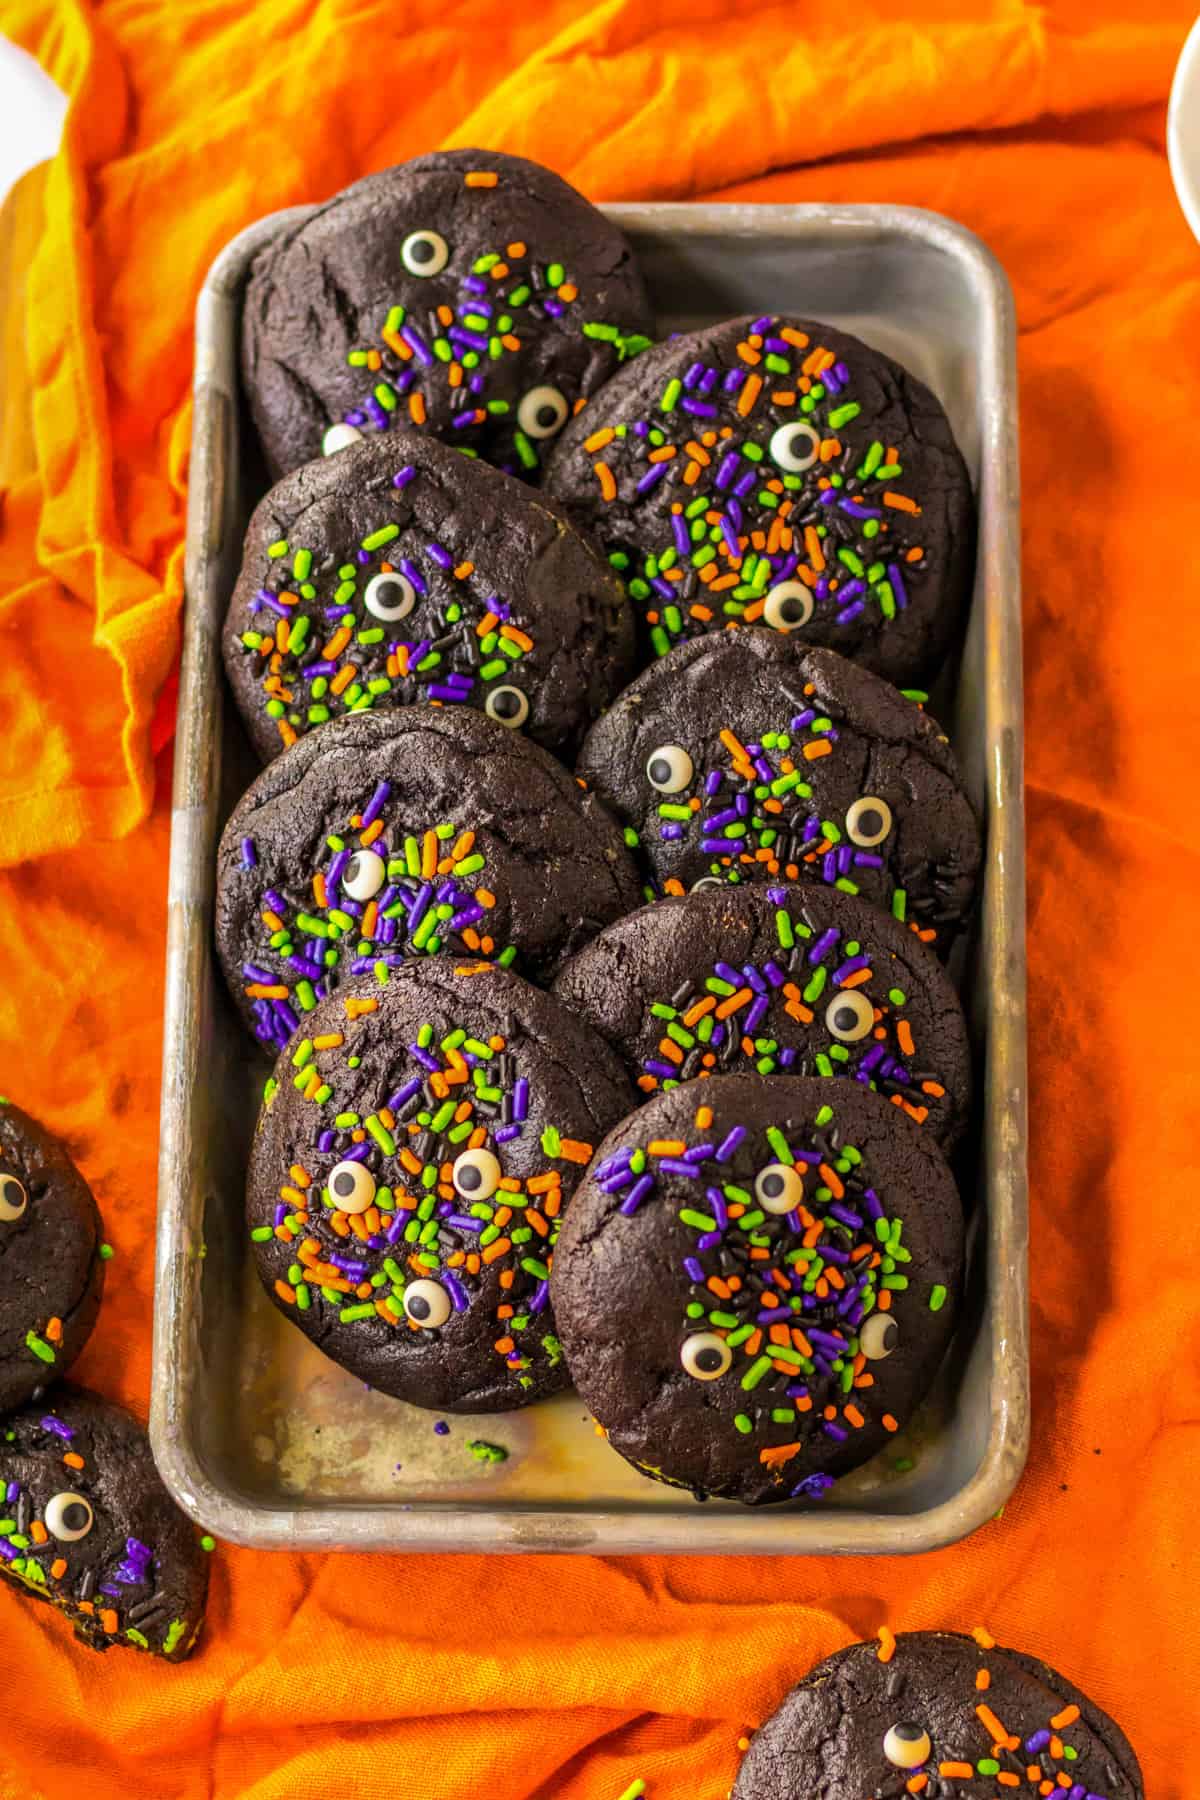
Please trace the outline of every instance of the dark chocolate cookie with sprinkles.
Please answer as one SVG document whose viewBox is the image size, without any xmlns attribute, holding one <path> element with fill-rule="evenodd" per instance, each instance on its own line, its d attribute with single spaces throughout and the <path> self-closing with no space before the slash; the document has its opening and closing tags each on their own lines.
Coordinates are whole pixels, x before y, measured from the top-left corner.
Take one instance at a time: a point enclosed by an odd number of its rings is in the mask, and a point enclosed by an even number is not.
<svg viewBox="0 0 1200 1800">
<path fill-rule="evenodd" d="M 209 1563 L 195 1528 L 177 1508 L 158 1475 L 144 1430 L 126 1411 L 81 1389 L 60 1388 L 48 1399 L 28 1405 L 0 1425 L 0 1583 L 52 1603 L 74 1626 L 76 1636 L 94 1651 L 127 1646 L 179 1663 L 191 1653 L 203 1624 Z"/>
<path fill-rule="evenodd" d="M 1143 1800 L 1144 1788 L 1138 1760 L 1124 1733 L 1104 1711 L 1054 1669 L 1032 1656 L 1001 1647 L 981 1628 L 971 1636 L 933 1631 L 893 1635 L 886 1627 L 875 1641 L 853 1644 L 818 1663 L 753 1737 L 733 1789 L 733 1800 L 790 1800 L 819 1791 L 826 1800 L 908 1800 L 1001 1800 L 1018 1792 L 1052 1794 L 1064 1800 Z"/>
<path fill-rule="evenodd" d="M 361 438 L 401 427 L 428 431 L 528 479 L 536 475 L 549 445 L 584 399 L 650 342 L 651 316 L 645 289 L 628 241 L 602 214 L 556 174 L 524 159 L 488 151 L 460 149 L 429 154 L 361 180 L 273 239 L 254 257 L 242 313 L 242 371 L 255 422 L 273 473 L 279 474 Z"/>
<path fill-rule="evenodd" d="M 551 1285 L 552 1302 L 574 1383 L 613 1447 L 644 1474 L 694 1492 L 752 1503 L 820 1497 L 838 1476 L 868 1460 L 911 1415 L 927 1392 L 951 1336 L 962 1275 L 963 1225 L 959 1194 L 935 1140 L 881 1098 L 856 1084 L 739 1074 L 694 1081 L 655 1096 L 604 1138 L 562 1230 Z"/>
<path fill-rule="evenodd" d="M 840 652 L 898 683 L 919 679 L 942 661 L 969 593 L 974 550 L 974 509 L 969 477 L 944 410 L 933 394 L 892 359 L 834 328 L 799 317 L 741 318 L 668 340 L 619 373 L 564 431 L 550 460 L 545 483 L 596 536 L 624 577 L 642 620 L 645 655 L 663 655 L 679 642 L 728 627 L 757 623 Z"/>
<path fill-rule="evenodd" d="M 83 1349 L 97 1320 L 104 1283 L 101 1219 L 93 1194 L 61 1143 L 33 1118 L 7 1100 L 0 1102 L 0 1415 L 26 1402 L 41 1389 L 66 1373 Z"/>
<path fill-rule="evenodd" d="M 619 827 L 558 761 L 529 740 L 466 708 L 417 707 L 345 718 L 299 743 L 262 771 L 230 817 L 218 851 L 215 934 L 226 979 L 245 1024 L 271 1050 L 282 1050 L 306 1013 L 350 978 L 398 968 L 406 957 L 445 954 L 492 959 L 537 981 L 549 980 L 560 962 L 608 923 L 639 904 L 640 881 Z"/>
<path fill-rule="evenodd" d="M 931 1131 L 948 1154 L 963 1134 L 970 1101 L 970 1053 L 963 1011 L 952 982 L 940 963 L 903 925 L 863 901 L 826 887 L 782 888 L 743 885 L 708 889 L 648 905 L 609 926 L 562 968 L 552 991 L 620 1053 L 645 1096 L 714 1075 L 745 1072 L 852 1080 L 876 1091 Z"/>
<path fill-rule="evenodd" d="M 725 883 L 819 882 L 862 897 L 894 914 L 945 957 L 972 905 L 981 859 L 980 830 L 948 742 L 935 721 L 890 685 L 831 651 L 811 649 L 793 639 L 756 628 L 694 640 L 642 672 L 587 734 L 578 772 L 637 837 L 654 883 L 665 894 Z"/>
<path fill-rule="evenodd" d="M 549 1306 L 549 1278 L 563 1217 L 600 1136 L 630 1108 L 632 1094 L 617 1057 L 559 1004 L 506 969 L 440 957 L 406 963 L 382 988 L 365 984 L 321 1001 L 268 1082 L 251 1157 L 247 1188 L 248 1225 L 260 1278 L 277 1305 L 329 1356 L 373 1387 L 416 1404 L 445 1411 L 486 1412 L 519 1407 L 568 1386 L 569 1377 Z"/>
<path fill-rule="evenodd" d="M 333 717 L 419 702 L 474 709 L 556 751 L 573 745 L 588 723 L 615 694 L 632 668 L 634 623 L 620 583 L 556 505 L 486 465 L 471 461 L 433 439 L 398 433 L 293 472 L 270 491 L 252 515 L 223 636 L 224 661 L 240 712 L 263 761 Z"/>
</svg>

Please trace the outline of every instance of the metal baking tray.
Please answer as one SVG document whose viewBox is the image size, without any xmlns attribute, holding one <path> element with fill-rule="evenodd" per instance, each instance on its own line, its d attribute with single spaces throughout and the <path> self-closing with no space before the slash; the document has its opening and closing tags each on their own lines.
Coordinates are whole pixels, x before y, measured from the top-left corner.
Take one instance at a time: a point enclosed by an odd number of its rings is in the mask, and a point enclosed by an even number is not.
<svg viewBox="0 0 1200 1800">
<path fill-rule="evenodd" d="M 508 1415 L 451 1419 L 440 1436 L 433 1415 L 372 1392 L 325 1358 L 266 1301 L 251 1267 L 243 1218 L 243 1164 L 266 1068 L 236 1022 L 215 972 L 211 933 L 214 851 L 221 823 L 254 769 L 224 690 L 217 644 L 248 513 L 265 486 L 236 376 L 240 297 L 252 253 L 311 209 L 275 213 L 240 234 L 213 263 L 198 302 L 183 648 L 171 837 L 151 1440 L 164 1480 L 187 1512 L 222 1537 L 251 1547 L 311 1550 L 892 1554 L 930 1550 L 962 1538 L 996 1514 L 1018 1482 L 1028 1442 L 1026 1087 L 1021 665 L 1015 330 L 1011 290 L 997 262 L 969 232 L 940 216 L 893 206 L 658 204 L 606 208 L 637 247 L 665 333 L 743 313 L 790 309 L 843 325 L 901 360 L 942 397 L 973 475 L 981 517 L 973 606 L 955 677 L 935 708 L 949 728 L 986 825 L 986 868 L 979 928 L 963 977 L 978 1062 L 978 1131 L 962 1182 L 974 1218 L 965 1319 L 938 1387 L 905 1435 L 811 1510 L 704 1504 L 640 1477 L 600 1441 L 575 1394 Z M 504 1445 L 506 1462 L 477 1462 L 466 1449 L 473 1436 Z"/>
</svg>

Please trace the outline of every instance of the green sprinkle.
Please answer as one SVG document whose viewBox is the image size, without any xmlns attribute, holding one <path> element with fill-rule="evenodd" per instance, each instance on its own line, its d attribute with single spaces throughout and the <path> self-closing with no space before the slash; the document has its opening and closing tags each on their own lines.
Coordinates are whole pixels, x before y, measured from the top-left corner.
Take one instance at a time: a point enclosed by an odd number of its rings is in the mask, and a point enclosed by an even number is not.
<svg viewBox="0 0 1200 1800">
<path fill-rule="evenodd" d="M 683 390 L 681 380 L 674 378 L 666 385 L 660 400 L 660 409 L 665 413 L 671 413 L 674 409 Z"/>
<path fill-rule="evenodd" d="M 366 1128 L 386 1156 L 395 1156 L 396 1148 L 395 1138 L 374 1114 L 366 1119 Z"/>
<path fill-rule="evenodd" d="M 941 1310 L 948 1296 L 948 1289 L 942 1284 L 936 1284 L 931 1291 L 929 1298 L 929 1309 L 935 1313 Z"/>
<path fill-rule="evenodd" d="M 838 430 L 858 416 L 861 410 L 859 404 L 848 402 L 837 408 L 830 411 L 828 415 L 828 424 L 834 430 Z"/>
<path fill-rule="evenodd" d="M 772 1126 L 767 1129 L 766 1136 L 768 1142 L 780 1160 L 790 1166 L 793 1160 L 792 1153 L 786 1139 L 777 1127 Z"/>
<path fill-rule="evenodd" d="M 186 1628 L 184 1620 L 176 1619 L 171 1622 L 164 1637 L 162 1647 L 164 1655 L 170 1655 L 177 1646 L 183 1635 Z"/>
<path fill-rule="evenodd" d="M 827 1105 L 823 1105 L 815 1116 L 815 1124 L 819 1127 L 823 1126 L 831 1122 L 834 1116 L 833 1108 Z"/>
<path fill-rule="evenodd" d="M 273 1238 L 274 1234 L 273 1228 L 269 1226 L 260 1226 L 252 1230 L 250 1234 L 253 1242 L 261 1243 L 269 1241 Z"/>
<path fill-rule="evenodd" d="M 630 1783 L 617 1800 L 640 1800 L 646 1792 L 646 1783 L 644 1779 L 639 1778 Z"/>
<path fill-rule="evenodd" d="M 99 1250 L 99 1254 L 102 1260 L 106 1261 L 112 1259 L 115 1254 L 113 1247 L 107 1243 L 101 1243 Z"/>
<path fill-rule="evenodd" d="M 559 1131 L 554 1126 L 547 1126 L 541 1136 L 541 1147 L 545 1155 L 552 1158 L 559 1158 L 561 1151 L 561 1137 Z"/>
<path fill-rule="evenodd" d="M 494 1464 L 502 1463 L 508 1459 L 508 1451 L 502 1446 L 480 1439 L 468 1441 L 466 1448 L 470 1454 L 479 1461 Z"/>
<path fill-rule="evenodd" d="M 784 909 L 780 909 L 775 912 L 775 917 L 778 939 L 782 947 L 789 949 L 795 945 L 795 935 L 789 914 Z"/>
<path fill-rule="evenodd" d="M 341 1308 L 339 1315 L 340 1322 L 347 1323 L 359 1321 L 376 1316 L 374 1304 L 365 1303 Z"/>
<path fill-rule="evenodd" d="M 307 549 L 300 549 L 295 554 L 293 562 L 293 573 L 296 581 L 305 581 L 310 573 L 312 562 L 312 553 Z M 307 626 L 307 620 L 303 621 Z"/>
<path fill-rule="evenodd" d="M 550 1272 L 547 1266 L 536 1258 L 526 1257 L 521 1260 L 521 1268 L 540 1282 L 549 1279 Z"/>
<path fill-rule="evenodd" d="M 288 550 L 288 545 L 286 540 L 280 539 L 269 545 L 267 549 L 267 553 L 270 558 L 276 559 L 286 554 Z"/>
<path fill-rule="evenodd" d="M 37 1357 L 44 1362 L 52 1365 L 56 1360 L 55 1352 L 43 1338 L 31 1330 L 26 1333 L 25 1340 L 26 1345 L 33 1353 Z"/>
<path fill-rule="evenodd" d="M 756 1359 L 741 1378 L 741 1385 L 744 1390 L 752 1390 L 758 1385 L 770 1370 L 771 1366 L 771 1358 L 764 1355 Z"/>
<path fill-rule="evenodd" d="M 681 1208 L 678 1215 L 681 1222 L 694 1230 L 706 1233 L 717 1230 L 717 1223 L 716 1219 L 690 1208 Z"/>
<path fill-rule="evenodd" d="M 744 1435 L 750 1434 L 753 1429 L 753 1424 L 751 1419 L 742 1412 L 734 1416 L 734 1424 L 736 1429 Z"/>
<path fill-rule="evenodd" d="M 216 1542 L 214 1538 L 209 1535 L 203 1535 L 200 1540 L 200 1546 L 203 1551 L 207 1553 L 212 1553 L 216 1547 Z"/>
<path fill-rule="evenodd" d="M 514 432 L 513 442 L 523 466 L 530 469 L 538 466 L 538 457 L 528 436 L 521 430 Z"/>
<path fill-rule="evenodd" d="M 906 920 L 906 891 L 897 887 L 892 894 L 892 911 L 895 918 L 902 922 Z"/>
<path fill-rule="evenodd" d="M 399 536 L 400 532 L 399 526 L 393 523 L 379 529 L 362 540 L 362 548 L 369 552 L 379 549 Z"/>
</svg>

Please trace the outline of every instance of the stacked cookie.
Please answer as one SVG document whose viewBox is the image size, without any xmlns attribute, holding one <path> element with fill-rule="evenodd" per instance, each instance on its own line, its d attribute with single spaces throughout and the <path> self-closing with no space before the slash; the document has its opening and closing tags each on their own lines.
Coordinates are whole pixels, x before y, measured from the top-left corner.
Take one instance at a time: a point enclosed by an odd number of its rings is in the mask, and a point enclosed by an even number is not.
<svg viewBox="0 0 1200 1800">
<path fill-rule="evenodd" d="M 950 1164 L 970 1116 L 970 1051 L 949 963 L 969 927 L 981 863 L 980 825 L 922 690 L 953 644 L 970 584 L 974 521 L 968 477 L 941 406 L 904 368 L 838 330 L 800 316 L 745 318 L 655 344 L 635 255 L 611 224 L 556 178 L 513 158 L 456 150 L 369 178 L 273 241 L 257 258 L 245 297 L 242 370 L 269 466 L 280 477 L 252 517 L 222 645 L 235 701 L 265 766 L 228 821 L 218 856 L 217 946 L 245 1027 L 274 1059 L 251 1156 L 246 1203 L 252 1251 L 269 1296 L 325 1352 L 380 1390 L 438 1410 L 504 1410 L 576 1385 L 613 1447 L 650 1477 L 745 1502 L 814 1498 L 883 1445 L 919 1407 L 952 1340 L 962 1282 L 964 1214 Z"/>
<path fill-rule="evenodd" d="M 159 1480 L 144 1432 L 127 1413 L 81 1389 L 55 1385 L 69 1370 L 91 1336 L 100 1308 L 108 1250 L 94 1196 L 63 1146 L 32 1117 L 6 1099 L 0 1102 L 0 1586 L 50 1603 L 70 1620 L 79 1639 L 94 1650 L 128 1645 L 176 1663 L 189 1656 L 202 1626 L 208 1581 L 207 1560 L 196 1534 Z"/>
</svg>

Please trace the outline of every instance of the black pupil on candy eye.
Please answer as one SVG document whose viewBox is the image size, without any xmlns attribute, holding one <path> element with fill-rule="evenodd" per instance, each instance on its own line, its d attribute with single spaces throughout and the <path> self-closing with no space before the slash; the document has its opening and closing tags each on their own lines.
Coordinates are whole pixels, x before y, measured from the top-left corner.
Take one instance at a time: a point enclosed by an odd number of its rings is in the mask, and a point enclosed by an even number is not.
<svg viewBox="0 0 1200 1800">
<path fill-rule="evenodd" d="M 799 621 L 804 611 L 803 604 L 799 598 L 794 596 L 784 600 L 779 607 L 779 613 L 785 622 Z"/>
<path fill-rule="evenodd" d="M 335 1193 L 342 1196 L 348 1196 L 353 1193 L 355 1185 L 353 1176 L 348 1172 L 343 1172 L 336 1177 L 333 1184 Z"/>
<path fill-rule="evenodd" d="M 840 1008 L 835 1012 L 834 1019 L 835 1026 L 840 1030 L 847 1031 L 854 1029 L 858 1022 L 857 1015 L 851 1008 Z"/>
<path fill-rule="evenodd" d="M 431 1310 L 430 1302 L 424 1297 L 419 1295 L 411 1298 L 409 1302 L 408 1309 L 410 1316 L 417 1320 L 421 1320 L 430 1316 Z"/>
<path fill-rule="evenodd" d="M 378 602 L 388 608 L 393 608 L 403 604 L 404 590 L 400 583 L 393 581 L 383 581 L 375 588 L 375 595 Z"/>
<path fill-rule="evenodd" d="M 670 763 L 665 758 L 653 758 L 651 762 L 649 771 L 652 782 L 664 784 L 671 779 L 672 771 Z"/>
<path fill-rule="evenodd" d="M 706 1347 L 695 1354 L 695 1363 L 698 1368 L 706 1372 L 718 1369 L 721 1365 L 722 1359 L 721 1353 L 714 1347 Z"/>
<path fill-rule="evenodd" d="M 782 1176 L 777 1173 L 772 1173 L 764 1177 L 760 1184 L 760 1190 L 767 1198 L 776 1198 L 784 1192 L 784 1181 Z"/>
<path fill-rule="evenodd" d="M 433 260 L 435 255 L 435 247 L 428 239 L 419 239 L 410 246 L 409 254 L 411 258 L 418 262 L 427 262 Z"/>
<path fill-rule="evenodd" d="M 62 1523 L 68 1531 L 82 1531 L 89 1523 L 88 1512 L 85 1506 L 78 1502 L 73 1502 L 62 1509 Z"/>
<path fill-rule="evenodd" d="M 521 703 L 518 695 L 514 693 L 500 693 L 495 697 L 493 709 L 498 717 L 515 717 L 519 711 Z"/>
<path fill-rule="evenodd" d="M 536 423 L 541 427 L 548 429 L 558 423 L 558 412 L 556 408 L 547 403 L 540 406 L 536 413 Z"/>
<path fill-rule="evenodd" d="M 889 1350 L 893 1348 L 898 1338 L 898 1327 L 894 1321 L 889 1320 L 884 1327 L 882 1338 L 884 1348 Z"/>
<path fill-rule="evenodd" d="M 480 1170 L 473 1165 L 467 1164 L 458 1171 L 458 1182 L 460 1189 L 470 1191 L 478 1189 L 482 1184 L 482 1176 Z"/>
<path fill-rule="evenodd" d="M 874 836 L 882 830 L 883 822 L 882 816 L 878 810 L 868 808 L 860 812 L 856 821 L 857 829 L 862 836 Z"/>
<path fill-rule="evenodd" d="M 905 1742 L 917 1742 L 924 1736 L 923 1726 L 907 1722 L 898 1724 L 893 1728 L 895 1736 Z"/>
</svg>

